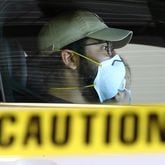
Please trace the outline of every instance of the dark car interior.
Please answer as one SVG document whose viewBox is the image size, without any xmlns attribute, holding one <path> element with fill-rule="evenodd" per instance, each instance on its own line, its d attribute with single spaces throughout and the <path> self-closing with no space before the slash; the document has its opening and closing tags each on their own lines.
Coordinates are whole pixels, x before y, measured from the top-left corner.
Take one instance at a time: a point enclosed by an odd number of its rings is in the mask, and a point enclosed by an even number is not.
<svg viewBox="0 0 165 165">
<path fill-rule="evenodd" d="M 57 14 L 64 11 L 80 9 L 87 10 L 97 13 L 105 21 L 108 26 L 131 30 L 134 32 L 134 36 L 130 43 L 134 43 L 165 47 L 165 34 L 164 30 L 165 26 L 165 16 L 164 12 L 165 2 L 162 0 L 89 0 L 51 0 L 0 0 L 0 80 L 1 102 L 44 102 L 40 96 L 28 88 L 26 85 L 28 74 L 27 64 L 28 58 L 32 58 L 37 46 L 37 37 L 41 27 Z"/>
</svg>

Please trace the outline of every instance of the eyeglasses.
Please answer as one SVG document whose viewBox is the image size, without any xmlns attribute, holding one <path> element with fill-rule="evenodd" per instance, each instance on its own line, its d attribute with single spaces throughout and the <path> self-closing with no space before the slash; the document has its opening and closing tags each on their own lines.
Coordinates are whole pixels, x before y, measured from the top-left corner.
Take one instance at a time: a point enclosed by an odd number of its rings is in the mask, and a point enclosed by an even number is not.
<svg viewBox="0 0 165 165">
<path fill-rule="evenodd" d="M 96 42 L 85 44 L 85 46 L 89 46 L 93 45 L 104 44 L 104 45 L 102 45 L 101 49 L 104 50 L 106 50 L 109 57 L 110 56 L 111 58 L 113 49 L 112 44 L 112 43 L 108 41 L 98 41 Z M 105 44 L 106 44 L 107 45 L 105 45 Z"/>
</svg>

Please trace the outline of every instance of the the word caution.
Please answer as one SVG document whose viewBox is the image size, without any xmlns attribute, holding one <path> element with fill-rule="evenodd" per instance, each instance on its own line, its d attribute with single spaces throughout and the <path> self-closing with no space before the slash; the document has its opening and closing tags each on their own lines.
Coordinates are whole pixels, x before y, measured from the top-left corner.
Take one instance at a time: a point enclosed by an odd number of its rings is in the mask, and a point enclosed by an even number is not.
<svg viewBox="0 0 165 165">
<path fill-rule="evenodd" d="M 122 153 L 165 152 L 165 106 L 103 106 L 90 105 L 88 106 L 79 105 L 75 106 L 70 105 L 38 106 L 27 105 L 21 106 L 0 106 L 0 155 L 28 155 L 26 156 L 35 155 L 60 155 L 101 154 Z"/>
</svg>

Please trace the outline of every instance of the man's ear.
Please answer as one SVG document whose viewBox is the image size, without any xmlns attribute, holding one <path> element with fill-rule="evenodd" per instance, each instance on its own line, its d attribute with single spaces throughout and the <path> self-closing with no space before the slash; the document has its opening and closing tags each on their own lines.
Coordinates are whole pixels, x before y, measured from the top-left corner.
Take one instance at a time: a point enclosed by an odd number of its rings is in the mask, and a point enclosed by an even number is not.
<svg viewBox="0 0 165 165">
<path fill-rule="evenodd" d="M 67 49 L 65 49 L 61 51 L 61 56 L 64 63 L 67 67 L 74 70 L 77 69 L 78 65 L 78 60 L 79 60 L 78 56 L 74 55 L 72 51 Z"/>
</svg>

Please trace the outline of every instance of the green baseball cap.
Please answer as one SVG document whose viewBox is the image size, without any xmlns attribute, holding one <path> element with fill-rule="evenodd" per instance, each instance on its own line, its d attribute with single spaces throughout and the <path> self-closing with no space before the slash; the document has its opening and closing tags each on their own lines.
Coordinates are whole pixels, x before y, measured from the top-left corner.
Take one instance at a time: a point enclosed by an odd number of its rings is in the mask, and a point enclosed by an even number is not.
<svg viewBox="0 0 165 165">
<path fill-rule="evenodd" d="M 39 50 L 42 52 L 43 51 L 48 51 L 49 53 L 55 51 L 59 50 L 64 47 L 74 42 L 87 37 L 100 40 L 108 41 L 112 42 L 114 48 L 120 48 L 126 45 L 131 40 L 133 32 L 131 31 L 121 29 L 113 28 L 108 27 L 99 16 L 91 12 L 85 11 L 75 11 L 75 12 L 71 14 L 71 13 L 66 15 L 64 14 L 55 18 L 46 24 L 41 30 L 39 34 L 38 41 Z"/>
</svg>

